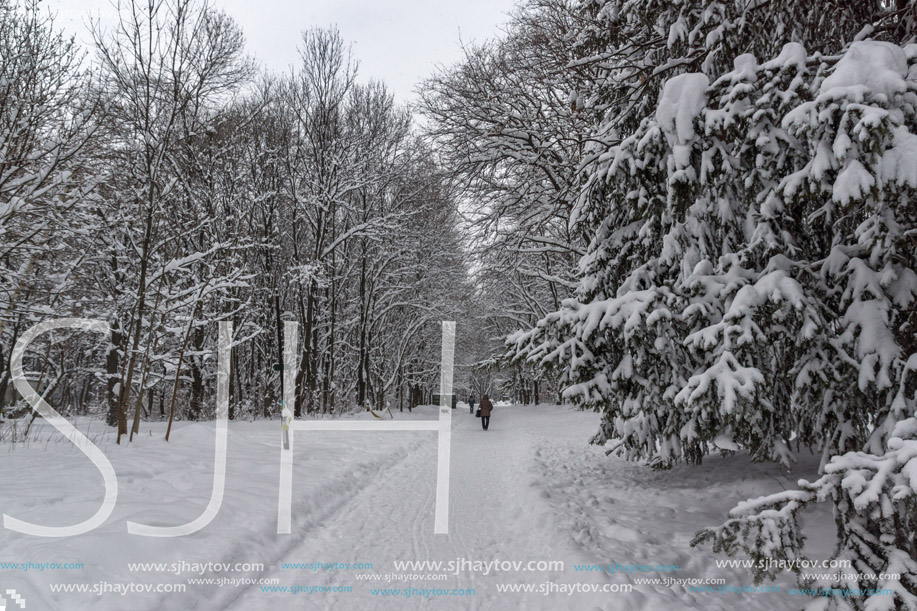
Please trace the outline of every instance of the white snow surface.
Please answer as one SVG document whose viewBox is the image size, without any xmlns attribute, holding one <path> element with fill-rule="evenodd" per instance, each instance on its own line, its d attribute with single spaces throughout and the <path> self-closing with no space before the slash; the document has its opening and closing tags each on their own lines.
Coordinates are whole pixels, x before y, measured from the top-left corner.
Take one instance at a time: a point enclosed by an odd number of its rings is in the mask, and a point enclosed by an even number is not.
<svg viewBox="0 0 917 611">
<path fill-rule="evenodd" d="M 789 66 L 795 66 L 801 69 L 806 65 L 808 55 L 803 45 L 797 42 L 791 42 L 784 45 L 779 55 L 775 58 L 764 63 L 762 67 L 769 70 L 775 70 Z"/>
<path fill-rule="evenodd" d="M 846 96 L 848 88 L 870 92 L 874 95 L 883 94 L 887 99 L 905 91 L 907 87 L 905 80 L 908 74 L 907 57 L 905 51 L 900 47 L 888 42 L 868 40 L 853 42 L 838 63 L 833 73 L 823 81 L 820 90 L 822 94 L 831 94 L 832 90 L 840 90 L 834 93 L 835 97 Z"/>
<path fill-rule="evenodd" d="M 677 141 L 670 143 L 675 145 L 688 143 L 695 136 L 694 121 L 706 104 L 706 90 L 709 84 L 709 80 L 707 76 L 701 73 L 687 73 L 673 77 L 667 81 L 661 94 L 655 117 L 657 122 L 666 134 L 673 134 Z"/>
<path fill-rule="evenodd" d="M 681 585 L 635 585 L 630 593 L 500 593 L 498 584 L 632 584 L 641 577 L 723 578 L 728 586 L 750 586 L 751 577 L 747 569 L 717 568 L 710 548 L 693 549 L 688 545 L 697 529 L 721 523 L 737 502 L 793 486 L 800 477 L 813 478 L 818 459 L 806 455 L 792 474 L 772 465 L 751 463 L 745 455 L 709 459 L 700 467 L 683 466 L 660 472 L 605 456 L 603 449 L 586 443 L 598 424 L 598 415 L 560 406 L 502 406 L 495 408 L 489 432 L 481 431 L 480 420 L 460 409 L 453 411 L 450 534 L 433 534 L 437 436 L 429 432 L 300 432 L 296 435 L 292 535 L 277 535 L 280 424 L 276 422 L 234 422 L 230 424 L 226 495 L 221 510 L 212 524 L 192 536 L 164 539 L 128 535 L 125 521 L 166 526 L 182 524 L 199 516 L 211 494 L 214 423 L 177 423 L 170 443 L 163 440 L 164 424 L 146 422 L 134 443 L 118 446 L 104 424 L 77 419 L 77 424 L 109 456 L 118 474 L 119 496 L 114 513 L 102 528 L 81 536 L 59 539 L 35 538 L 0 528 L 0 562 L 83 562 L 83 570 L 0 570 L 0 587 L 20 593 L 32 609 L 105 611 L 179 609 L 264 611 L 283 608 L 326 610 L 448 609 L 505 611 L 509 609 L 599 611 L 628 610 L 778 610 L 798 608 L 800 600 L 784 592 L 792 583 L 789 573 L 780 579 L 784 593 L 697 593 Z M 95 512 L 103 494 L 99 473 L 71 443 L 44 425 L 28 445 L 0 446 L 0 512 L 49 526 L 79 522 Z M 397 573 L 393 561 L 458 560 L 564 561 L 564 570 L 489 573 L 464 570 L 443 580 L 384 583 L 356 577 Z M 100 584 L 188 584 L 184 593 L 76 594 L 52 593 L 51 584 Z M 300 594 L 263 592 L 260 585 L 190 585 L 187 579 L 200 578 L 277 579 L 280 586 L 351 586 L 352 592 Z M 263 570 L 248 572 L 130 572 L 128 562 L 178 563 L 263 563 Z M 678 573 L 617 575 L 575 570 L 576 564 L 678 564 Z M 833 542 L 831 519 L 818 511 L 809 519 L 813 558 L 827 558 Z M 372 588 L 474 588 L 474 596 L 386 597 L 371 594 Z M 368 570 L 314 570 L 282 568 L 282 563 L 373 563 Z M 436 408 L 423 407 L 395 418 L 432 419 Z"/>
</svg>

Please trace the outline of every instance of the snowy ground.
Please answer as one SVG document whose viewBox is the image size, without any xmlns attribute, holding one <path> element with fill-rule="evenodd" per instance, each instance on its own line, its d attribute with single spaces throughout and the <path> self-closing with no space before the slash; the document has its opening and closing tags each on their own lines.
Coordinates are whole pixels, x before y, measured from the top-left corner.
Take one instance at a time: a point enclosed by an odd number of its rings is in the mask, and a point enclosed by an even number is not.
<svg viewBox="0 0 917 611">
<path fill-rule="evenodd" d="M 298 609 L 436 609 L 525 610 L 797 609 L 802 601 L 785 593 L 792 580 L 782 580 L 783 593 L 734 593 L 692 592 L 684 585 L 636 584 L 641 578 L 723 578 L 730 587 L 751 586 L 748 569 L 716 567 L 714 554 L 688 546 L 696 529 L 719 523 L 736 501 L 788 487 L 800 477 L 813 475 L 814 461 L 806 459 L 792 475 L 772 465 L 754 465 L 743 457 L 708 460 L 704 466 L 659 472 L 604 456 L 602 450 L 585 444 L 597 424 L 597 415 L 554 406 L 497 407 L 487 433 L 467 410 L 456 409 L 453 420 L 450 534 L 433 535 L 436 438 L 431 432 L 346 432 L 296 433 L 292 535 L 276 535 L 279 465 L 278 422 L 231 423 L 226 496 L 216 520 L 201 532 L 181 538 L 159 539 L 128 535 L 124 521 L 169 526 L 196 519 L 208 502 L 212 479 L 213 423 L 179 423 L 170 443 L 162 441 L 162 424 L 144 424 L 139 441 L 118 447 L 100 423 L 78 423 L 115 464 L 120 487 L 117 507 L 106 525 L 90 533 L 66 539 L 42 539 L 0 529 L 0 593 L 14 588 L 33 610 L 277 609 L 291 604 Z M 29 446 L 0 446 L 0 512 L 48 526 L 76 523 L 95 513 L 102 496 L 101 477 L 89 461 L 71 444 L 45 428 Z M 621 574 L 576 570 L 579 564 L 678 564 L 678 572 Z M 824 558 L 832 543 L 833 524 L 826 515 L 810 517 L 816 536 L 811 558 Z M 503 570 L 483 562 L 564 562 L 546 570 Z M 400 561 L 460 562 L 458 570 L 396 566 Z M 175 584 L 187 588 L 183 593 L 117 593 L 125 587 L 173 588 Z M 215 563 L 262 563 L 260 570 L 218 570 Z M 434 408 L 423 408 L 396 418 L 435 418 Z M 131 563 L 162 563 L 160 570 L 131 568 Z M 51 568 L 48 563 L 82 563 L 82 569 Z M 52 591 L 62 586 L 90 588 L 88 593 Z M 619 592 L 584 592 L 588 588 L 607 584 Z M 213 579 L 208 585 L 188 579 Z M 344 587 L 352 591 L 320 591 Z"/>
</svg>

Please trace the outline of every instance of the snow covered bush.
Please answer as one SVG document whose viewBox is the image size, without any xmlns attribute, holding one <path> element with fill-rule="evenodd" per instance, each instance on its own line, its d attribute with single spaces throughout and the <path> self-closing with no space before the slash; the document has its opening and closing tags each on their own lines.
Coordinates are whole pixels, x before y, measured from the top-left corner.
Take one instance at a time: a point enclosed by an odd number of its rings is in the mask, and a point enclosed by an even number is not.
<svg viewBox="0 0 917 611">
<path fill-rule="evenodd" d="M 811 503 L 829 501 L 835 504 L 838 544 L 833 559 L 851 561 L 851 568 L 837 572 L 837 579 L 822 579 L 804 585 L 814 592 L 849 590 L 884 593 L 859 597 L 817 596 L 806 608 L 811 611 L 846 610 L 892 611 L 917 608 L 917 419 L 909 418 L 897 423 L 888 441 L 888 450 L 880 455 L 863 452 L 852 452 L 834 458 L 827 464 L 824 475 L 815 482 L 799 481 L 800 490 L 788 491 L 744 502 L 732 510 L 732 518 L 722 526 L 699 533 L 694 544 L 713 540 L 715 550 L 731 554 L 741 548 L 755 560 L 756 582 L 775 576 L 774 571 L 758 568 L 760 560 L 795 560 L 801 556 L 804 539 L 796 519 L 798 512 Z M 917 371 L 917 358 L 912 357 L 911 372 Z"/>
<path fill-rule="evenodd" d="M 760 64 L 751 54 L 737 57 L 732 71 L 714 80 L 701 73 L 680 74 L 665 82 L 654 114 L 592 165 L 589 184 L 580 201 L 580 215 L 598 230 L 582 263 L 578 294 L 534 328 L 511 337 L 513 356 L 559 368 L 567 385 L 566 398 L 604 412 L 604 425 L 596 440 L 629 457 L 665 467 L 679 460 L 697 462 L 710 451 L 746 449 L 755 459 L 791 462 L 790 449 L 803 447 L 821 451 L 824 477 L 795 491 L 739 506 L 731 523 L 702 534 L 727 553 L 739 547 L 756 556 L 801 554 L 802 537 L 794 516 L 807 503 L 824 500 L 835 502 L 839 533 L 838 557 L 856 558 L 862 572 L 901 572 L 895 597 L 819 601 L 828 608 L 913 608 L 917 587 L 914 560 L 916 462 L 913 418 L 917 404 L 917 205 L 917 47 L 868 40 L 855 42 L 840 56 L 809 55 L 799 43 L 788 43 L 775 59 Z"/>
</svg>

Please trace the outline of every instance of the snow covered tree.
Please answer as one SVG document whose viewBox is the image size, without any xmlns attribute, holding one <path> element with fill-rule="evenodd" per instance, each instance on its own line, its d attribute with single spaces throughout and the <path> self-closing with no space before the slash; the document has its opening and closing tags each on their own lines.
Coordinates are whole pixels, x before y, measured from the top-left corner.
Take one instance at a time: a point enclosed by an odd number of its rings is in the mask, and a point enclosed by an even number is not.
<svg viewBox="0 0 917 611">
<path fill-rule="evenodd" d="M 520 5 L 503 39 L 467 50 L 464 62 L 425 83 L 423 111 L 432 121 L 428 131 L 464 189 L 471 232 L 476 236 L 481 270 L 493 269 L 501 279 L 489 295 L 503 304 L 500 316 L 489 323 L 506 336 L 515 329 L 530 329 L 576 290 L 574 260 L 585 254 L 597 276 L 607 262 L 585 248 L 596 232 L 623 230 L 631 220 L 623 209 L 613 221 L 602 209 L 601 199 L 615 197 L 614 187 L 594 178 L 605 171 L 606 152 L 640 130 L 644 119 L 654 115 L 663 84 L 680 75 L 699 72 L 712 83 L 733 68 L 733 60 L 745 53 L 768 58 L 780 52 L 785 42 L 797 42 L 822 53 L 837 53 L 857 36 L 871 33 L 898 40 L 913 32 L 913 4 L 835 0 L 817 5 L 782 0 L 760 3 L 737 0 L 694 0 L 676 3 L 629 0 L 533 0 Z M 613 248 L 625 248 L 634 262 L 653 251 L 666 228 L 643 226 L 640 240 L 619 239 Z M 684 207 L 691 198 L 691 175 L 679 176 Z M 573 205 L 583 188 L 583 176 L 591 177 L 584 188 L 593 204 Z M 658 372 L 679 384 L 679 376 L 692 375 L 690 363 L 685 371 Z M 648 190 L 664 175 L 647 171 L 644 177 Z M 698 425 L 674 419 L 666 425 L 671 430 Z M 764 454 L 782 453 L 773 439 Z M 624 267 L 610 272 L 624 278 L 633 270 Z M 617 364 L 596 364 L 596 371 L 617 368 Z M 728 176 L 722 176 L 723 189 L 732 189 Z M 679 239 L 687 245 L 694 237 L 686 234 Z M 773 429 L 766 434 L 775 439 L 781 432 Z M 600 297 L 583 294 L 584 301 Z M 624 253 L 613 258 L 620 265 Z"/>
<path fill-rule="evenodd" d="M 803 292 L 800 296 L 818 313 L 809 332 L 799 332 L 799 356 L 794 363 L 791 407 L 798 411 L 797 433 L 804 443 L 824 451 L 823 477 L 812 483 L 800 481 L 800 489 L 742 503 L 724 526 L 703 532 L 698 540 L 713 539 L 716 549 L 731 552 L 740 547 L 754 557 L 773 555 L 791 558 L 802 554 L 802 537 L 795 515 L 810 503 L 832 501 L 839 535 L 834 557 L 852 561 L 856 573 L 878 576 L 873 578 L 825 580 L 811 585 L 819 589 L 850 588 L 867 591 L 890 590 L 892 595 L 874 594 L 861 599 L 827 596 L 811 604 L 811 609 L 910 609 L 917 604 L 917 489 L 912 472 L 917 465 L 917 346 L 914 341 L 917 324 L 917 213 L 913 201 L 917 187 L 917 60 L 917 48 L 865 40 L 852 44 L 836 64 L 822 60 L 823 77 L 811 83 L 812 97 L 784 114 L 780 123 L 797 159 L 763 201 L 755 236 L 760 243 L 783 244 Z M 880 577 L 892 573 L 901 575 L 900 580 Z"/>
<path fill-rule="evenodd" d="M 897 2 L 894 8 L 881 0 L 832 0 L 816 3 L 779 0 L 752 2 L 745 0 L 688 0 L 679 2 L 632 0 L 582 0 L 574 4 L 578 26 L 574 41 L 577 69 L 592 65 L 598 72 L 598 86 L 586 104 L 605 116 L 594 136 L 609 145 L 630 134 L 644 118 L 652 115 L 663 83 L 671 77 L 688 72 L 700 72 L 714 78 L 731 70 L 734 58 L 750 52 L 760 58 L 776 56 L 786 42 L 798 42 L 812 52 L 837 53 L 860 32 L 882 33 L 893 40 L 904 40 L 914 33 L 914 2 Z"/>
<path fill-rule="evenodd" d="M 477 324 L 486 328 L 489 338 L 504 338 L 520 326 L 528 328 L 552 310 L 575 288 L 575 262 L 584 252 L 588 239 L 575 230 L 571 215 L 580 184 L 579 164 L 595 118 L 583 104 L 591 89 L 590 69 L 572 70 L 572 35 L 577 31 L 576 14 L 565 0 L 529 0 L 517 7 L 503 38 L 465 49 L 465 58 L 457 65 L 440 71 L 422 85 L 422 112 L 429 118 L 426 133 L 461 191 L 468 244 L 477 262 Z M 510 363 L 520 396 L 534 392 L 548 372 Z M 503 351 L 499 342 L 481 359 L 489 360 Z"/>
<path fill-rule="evenodd" d="M 742 548 L 756 557 L 800 554 L 802 537 L 794 515 L 805 503 L 832 500 L 840 531 L 836 557 L 854 559 L 862 573 L 901 573 L 895 597 L 869 596 L 869 608 L 911 608 L 915 591 L 913 464 L 909 441 L 917 400 L 914 372 L 917 283 L 914 138 L 917 131 L 915 48 L 868 40 L 853 43 L 842 56 L 808 55 L 799 43 L 787 44 L 776 58 L 760 65 L 752 55 L 737 56 L 732 71 L 712 81 L 705 74 L 687 73 L 666 80 L 654 115 L 599 159 L 582 202 L 584 218 L 599 228 L 581 265 L 582 280 L 575 299 L 514 339 L 516 357 L 559 367 L 572 401 L 604 411 L 605 425 L 596 440 L 629 457 L 665 467 L 680 459 L 697 463 L 707 452 L 745 449 L 756 459 L 789 462 L 793 446 L 822 452 L 825 477 L 801 490 L 747 503 L 735 509 L 735 519 L 701 538 L 715 537 L 718 550 Z M 832 597 L 832 608 L 860 608 L 858 600 Z M 865 579 L 863 590 L 878 587 Z"/>
<path fill-rule="evenodd" d="M 15 340 L 33 323 L 49 315 L 53 310 L 82 311 L 86 293 L 79 288 L 75 271 L 85 261 L 87 246 L 98 232 L 92 191 L 99 181 L 86 166 L 85 151 L 95 131 L 96 107 L 88 96 L 91 73 L 83 67 L 75 43 L 57 31 L 53 19 L 43 13 L 38 1 L 19 2 L 2 0 L 0 4 L 0 193 L 0 409 L 10 383 L 9 361 Z M 74 362 L 56 355 L 52 369 L 62 371 Z"/>
<path fill-rule="evenodd" d="M 112 28 L 94 22 L 94 62 L 84 71 L 74 43 L 58 35 L 35 1 L 0 1 L 0 373 L 0 396 L 7 394 L 10 349 L 24 329 L 45 318 L 72 315 L 108 320 L 111 341 L 58 334 L 29 348 L 25 364 L 64 413 L 74 407 L 82 413 L 107 399 L 108 423 L 118 426 L 119 436 L 138 429 L 141 418 L 207 419 L 210 413 L 215 320 L 232 318 L 236 332 L 230 381 L 230 417 L 270 417 L 278 412 L 279 372 L 275 372 L 285 319 L 299 319 L 302 331 L 299 410 L 333 413 L 367 402 L 381 407 L 393 399 L 410 406 L 427 400 L 439 374 L 439 320 L 458 320 L 470 291 L 453 185 L 428 146 L 416 136 L 410 114 L 381 83 L 357 84 L 355 59 L 336 30 L 309 30 L 303 36 L 300 68 L 286 76 L 265 75 L 252 84 L 253 64 L 243 55 L 243 34 L 232 19 L 204 0 L 138 0 L 119 3 Z"/>
<path fill-rule="evenodd" d="M 95 27 L 94 34 L 102 76 L 99 97 L 104 103 L 109 179 L 105 195 L 110 205 L 105 215 L 111 229 L 102 237 L 104 254 L 98 262 L 116 306 L 112 312 L 113 362 L 120 358 L 120 367 L 115 368 L 117 395 L 108 422 L 118 424 L 119 436 L 126 433 L 129 410 L 134 407 L 132 434 L 137 430 L 143 397 L 157 352 L 171 300 L 198 292 L 180 284 L 189 267 L 220 250 L 219 245 L 201 244 L 203 251 L 195 251 L 187 238 L 212 235 L 213 213 L 196 217 L 191 206 L 201 201 L 189 201 L 191 176 L 183 153 L 216 123 L 213 109 L 220 99 L 232 94 L 248 77 L 252 68 L 243 55 L 243 35 L 231 18 L 198 0 L 150 0 L 120 6 L 118 25 L 111 33 Z"/>
</svg>

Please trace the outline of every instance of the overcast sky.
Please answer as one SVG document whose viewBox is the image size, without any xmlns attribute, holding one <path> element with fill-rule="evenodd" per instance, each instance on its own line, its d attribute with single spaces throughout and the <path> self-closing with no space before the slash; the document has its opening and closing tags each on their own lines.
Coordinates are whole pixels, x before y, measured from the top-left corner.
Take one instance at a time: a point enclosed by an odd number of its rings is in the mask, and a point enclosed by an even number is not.
<svg viewBox="0 0 917 611">
<path fill-rule="evenodd" d="M 361 81 L 373 77 L 385 81 L 401 102 L 412 100 L 414 86 L 433 71 L 436 64 L 449 64 L 461 58 L 460 41 L 480 41 L 498 35 L 515 0 L 213 0 L 214 4 L 227 12 L 239 22 L 246 35 L 248 52 L 270 69 L 282 70 L 297 62 L 297 48 L 302 30 L 317 26 L 337 25 L 344 39 L 353 43 L 354 54 L 360 63 Z M 89 15 L 99 15 L 104 23 L 111 23 L 113 11 L 109 0 L 48 0 L 46 6 L 58 13 L 58 25 L 75 33 L 81 41 L 88 42 L 87 24 Z"/>
</svg>

